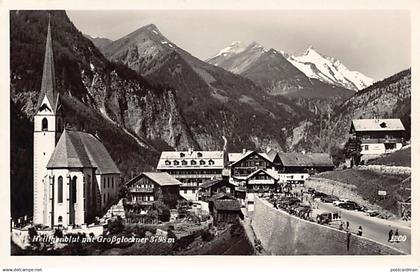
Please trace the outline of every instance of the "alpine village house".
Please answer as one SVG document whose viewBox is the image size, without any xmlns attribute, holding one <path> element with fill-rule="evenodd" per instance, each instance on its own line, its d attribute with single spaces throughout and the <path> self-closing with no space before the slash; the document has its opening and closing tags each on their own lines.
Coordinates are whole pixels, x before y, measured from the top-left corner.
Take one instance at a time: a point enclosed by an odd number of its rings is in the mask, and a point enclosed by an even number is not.
<svg viewBox="0 0 420 272">
<path fill-rule="evenodd" d="M 95 136 L 86 132 L 69 130 L 64 128 L 64 112 L 55 83 L 53 51 L 50 22 L 49 21 L 47 33 L 45 55 L 42 78 L 41 89 L 34 121 L 34 200 L 33 223 L 37 225 L 43 225 L 49 227 L 64 226 L 79 226 L 93 222 L 96 216 L 100 216 L 109 205 L 117 199 L 120 183 L 120 172 L 102 142 Z"/>
</svg>

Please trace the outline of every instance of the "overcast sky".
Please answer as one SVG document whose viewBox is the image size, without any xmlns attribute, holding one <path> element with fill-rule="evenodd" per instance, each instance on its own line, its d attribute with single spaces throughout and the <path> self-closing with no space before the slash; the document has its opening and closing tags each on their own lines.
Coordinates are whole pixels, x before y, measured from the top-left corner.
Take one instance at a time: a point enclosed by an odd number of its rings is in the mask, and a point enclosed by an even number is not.
<svg viewBox="0 0 420 272">
<path fill-rule="evenodd" d="M 215 55 L 221 49 L 227 46 L 234 41 L 241 41 L 245 43 L 256 41 L 268 48 L 272 48 L 296 55 L 302 54 L 311 44 L 320 53 L 334 57 L 342 61 L 349 69 L 359 71 L 374 79 L 379 80 L 410 67 L 410 15 L 408 11 L 400 10 L 261 10 L 254 11 L 246 10 L 157 10 L 121 11 L 66 11 L 70 18 L 78 29 L 84 33 L 93 36 L 104 37 L 115 40 L 147 24 L 154 23 L 168 39 L 197 57 L 204 60 Z"/>
</svg>

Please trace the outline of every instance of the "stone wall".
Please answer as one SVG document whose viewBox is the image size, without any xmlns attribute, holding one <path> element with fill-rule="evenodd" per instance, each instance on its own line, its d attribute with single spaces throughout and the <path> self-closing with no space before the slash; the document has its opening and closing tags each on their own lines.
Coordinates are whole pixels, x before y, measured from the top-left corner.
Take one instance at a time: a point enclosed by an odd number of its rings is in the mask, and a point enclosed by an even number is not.
<svg viewBox="0 0 420 272">
<path fill-rule="evenodd" d="M 372 240 L 363 237 L 359 237 L 352 234 L 349 240 L 349 249 L 347 249 L 347 232 L 341 231 L 311 222 L 292 216 L 285 212 L 274 208 L 267 202 L 259 198 L 255 197 L 255 207 L 252 219 L 252 226 L 257 237 L 261 242 L 264 249 L 272 255 L 399 255 L 403 253 L 385 245 L 377 243 Z"/>
</svg>

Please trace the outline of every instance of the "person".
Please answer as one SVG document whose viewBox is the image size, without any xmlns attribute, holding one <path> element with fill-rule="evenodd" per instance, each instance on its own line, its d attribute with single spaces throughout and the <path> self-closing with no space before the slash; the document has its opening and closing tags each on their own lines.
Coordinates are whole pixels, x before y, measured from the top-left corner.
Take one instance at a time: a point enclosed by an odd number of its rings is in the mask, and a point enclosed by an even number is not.
<svg viewBox="0 0 420 272">
<path fill-rule="evenodd" d="M 358 235 L 361 236 L 362 236 L 363 231 L 362 226 L 359 226 L 358 231 Z"/>
<path fill-rule="evenodd" d="M 391 229 L 388 234 L 388 242 L 392 242 L 391 239 L 392 241 L 393 234 L 393 230 Z"/>
<path fill-rule="evenodd" d="M 349 230 L 349 225 L 350 225 L 349 221 L 346 221 L 346 229 Z"/>
<path fill-rule="evenodd" d="M 342 221 L 339 226 L 339 230 L 343 230 L 344 226 Z"/>
<path fill-rule="evenodd" d="M 399 238 L 398 235 L 399 237 L 399 232 L 398 227 L 395 231 L 395 234 L 394 235 L 396 239 L 394 240 L 398 243 L 399 242 Z"/>
</svg>

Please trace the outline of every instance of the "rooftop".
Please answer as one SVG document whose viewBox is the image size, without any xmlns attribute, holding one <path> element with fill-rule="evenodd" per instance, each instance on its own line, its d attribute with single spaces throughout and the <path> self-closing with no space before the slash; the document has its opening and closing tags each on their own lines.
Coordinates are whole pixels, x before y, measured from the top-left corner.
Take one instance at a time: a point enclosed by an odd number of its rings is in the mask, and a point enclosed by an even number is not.
<svg viewBox="0 0 420 272">
<path fill-rule="evenodd" d="M 162 152 L 158 164 L 157 169 L 175 169 L 179 168 L 186 169 L 191 169 L 210 168 L 212 169 L 217 168 L 222 169 L 224 166 L 223 151 L 197 151 L 190 150 L 186 151 L 166 151 Z"/>
<path fill-rule="evenodd" d="M 353 127 L 355 131 L 404 131 L 405 129 L 400 119 L 356 119 L 352 120 L 352 127 Z"/>
<path fill-rule="evenodd" d="M 241 211 L 241 207 L 239 201 L 235 199 L 222 199 L 218 200 L 215 200 L 214 203 L 214 207 L 216 210 L 233 211 Z"/>
<path fill-rule="evenodd" d="M 60 168 L 81 167 L 96 168 L 99 174 L 107 174 L 114 173 L 119 174 L 120 172 L 107 150 L 101 141 L 90 133 L 77 131 L 73 131 L 65 129 L 62 134 L 50 159 L 47 165 L 47 168 Z"/>
<path fill-rule="evenodd" d="M 144 172 L 132 179 L 127 183 L 130 184 L 138 180 L 140 177 L 145 176 L 154 182 L 161 186 L 168 186 L 179 185 L 182 183 L 181 182 L 177 180 L 177 179 L 165 172 Z"/>
</svg>

